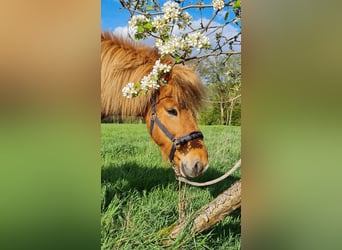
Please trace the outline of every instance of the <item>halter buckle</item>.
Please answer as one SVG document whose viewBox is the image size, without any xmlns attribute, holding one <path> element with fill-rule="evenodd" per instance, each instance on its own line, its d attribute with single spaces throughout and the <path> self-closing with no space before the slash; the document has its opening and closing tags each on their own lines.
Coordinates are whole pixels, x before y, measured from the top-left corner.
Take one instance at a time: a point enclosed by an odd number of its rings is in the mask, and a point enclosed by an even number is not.
<svg viewBox="0 0 342 250">
<path fill-rule="evenodd" d="M 172 141 L 173 145 L 177 148 L 181 145 L 178 139 L 179 138 L 173 138 Z"/>
</svg>

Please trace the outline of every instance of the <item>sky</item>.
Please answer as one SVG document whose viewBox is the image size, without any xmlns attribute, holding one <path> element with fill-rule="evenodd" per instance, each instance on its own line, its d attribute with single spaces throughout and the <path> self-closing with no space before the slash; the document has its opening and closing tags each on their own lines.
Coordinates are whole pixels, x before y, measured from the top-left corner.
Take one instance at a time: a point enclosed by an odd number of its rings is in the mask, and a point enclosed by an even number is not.
<svg viewBox="0 0 342 250">
<path fill-rule="evenodd" d="M 121 9 L 122 7 L 119 1 L 117 0 L 101 0 L 101 29 L 102 31 L 106 30 L 111 31 L 118 27 L 122 27 L 127 26 L 127 25 L 129 18 L 129 13 L 126 9 Z"/>
</svg>

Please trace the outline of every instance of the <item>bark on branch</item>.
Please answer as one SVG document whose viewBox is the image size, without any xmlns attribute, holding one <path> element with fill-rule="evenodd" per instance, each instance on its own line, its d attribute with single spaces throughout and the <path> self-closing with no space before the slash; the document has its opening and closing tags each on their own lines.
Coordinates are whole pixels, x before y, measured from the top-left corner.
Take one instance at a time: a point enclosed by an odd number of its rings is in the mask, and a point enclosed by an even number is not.
<svg viewBox="0 0 342 250">
<path fill-rule="evenodd" d="M 203 232 L 222 220 L 229 214 L 233 211 L 241 206 L 241 179 L 240 181 L 235 182 L 232 186 L 218 196 L 212 201 L 201 208 L 196 214 L 191 228 L 192 232 L 197 233 Z M 170 235 L 171 238 L 174 239 L 181 233 L 188 222 L 184 222 L 177 225 L 171 230 Z"/>
</svg>

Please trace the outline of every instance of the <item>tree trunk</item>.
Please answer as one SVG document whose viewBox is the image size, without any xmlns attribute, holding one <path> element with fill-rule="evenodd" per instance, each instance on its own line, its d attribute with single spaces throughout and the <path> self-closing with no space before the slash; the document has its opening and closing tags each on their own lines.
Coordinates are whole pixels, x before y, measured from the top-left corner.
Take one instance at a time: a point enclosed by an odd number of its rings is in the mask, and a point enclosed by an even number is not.
<svg viewBox="0 0 342 250">
<path fill-rule="evenodd" d="M 226 117 L 226 124 L 229 125 L 230 123 L 230 119 L 229 121 L 230 114 L 229 116 L 230 112 L 230 108 L 227 108 Z"/>
<path fill-rule="evenodd" d="M 191 230 L 196 233 L 202 232 L 208 229 L 214 225 L 218 222 L 222 220 L 229 214 L 233 211 L 241 206 L 241 179 L 240 181 L 235 182 L 232 186 L 218 196 L 212 201 L 206 205 L 196 212 L 195 219 L 193 220 L 193 224 Z M 181 233 L 185 226 L 189 222 L 183 222 L 177 225 L 171 230 L 170 235 L 171 238 L 174 239 Z"/>
<path fill-rule="evenodd" d="M 224 104 L 222 100 L 220 102 L 220 121 L 221 125 L 224 125 Z"/>
<path fill-rule="evenodd" d="M 230 126 L 232 121 L 232 116 L 234 108 L 234 100 L 232 100 L 231 103 L 230 108 L 229 121 L 228 125 Z"/>
</svg>

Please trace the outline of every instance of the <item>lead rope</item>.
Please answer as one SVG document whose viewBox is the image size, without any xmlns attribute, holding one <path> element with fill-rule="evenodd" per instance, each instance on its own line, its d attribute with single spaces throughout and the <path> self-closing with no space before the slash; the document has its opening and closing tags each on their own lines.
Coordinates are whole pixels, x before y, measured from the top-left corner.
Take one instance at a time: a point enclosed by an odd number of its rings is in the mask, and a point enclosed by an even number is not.
<svg viewBox="0 0 342 250">
<path fill-rule="evenodd" d="M 186 207 L 187 201 L 185 195 L 186 197 L 186 183 L 184 183 L 183 188 L 183 192 L 181 192 L 181 181 L 178 181 L 178 219 L 179 223 L 183 223 L 186 219 Z"/>
<path fill-rule="evenodd" d="M 187 203 L 186 196 L 186 183 L 184 183 L 183 188 L 183 193 L 182 190 L 182 181 L 178 178 L 181 178 L 181 175 L 175 164 L 172 161 L 172 169 L 173 169 L 176 176 L 176 179 L 178 179 L 178 221 L 179 223 L 183 223 L 186 219 L 186 207 Z"/>
<path fill-rule="evenodd" d="M 194 182 L 190 181 L 183 177 L 179 174 L 178 175 L 176 174 L 176 179 L 181 182 L 195 186 L 201 187 L 206 186 L 212 185 L 221 181 L 227 178 L 228 177 L 236 170 L 241 166 L 241 159 L 239 159 L 231 169 L 223 175 L 222 176 L 210 181 L 204 182 L 205 183 Z M 179 172 L 176 168 L 177 167 L 173 166 L 174 172 L 176 173 L 176 171 Z"/>
<path fill-rule="evenodd" d="M 171 166 L 176 176 L 176 179 L 178 179 L 178 221 L 179 223 L 183 223 L 185 221 L 186 217 L 186 203 L 187 205 L 186 196 L 186 183 L 184 183 L 183 190 L 183 192 L 181 191 L 182 187 L 182 182 L 179 178 L 181 177 L 181 175 L 178 169 L 174 163 L 175 162 L 171 162 Z"/>
</svg>

